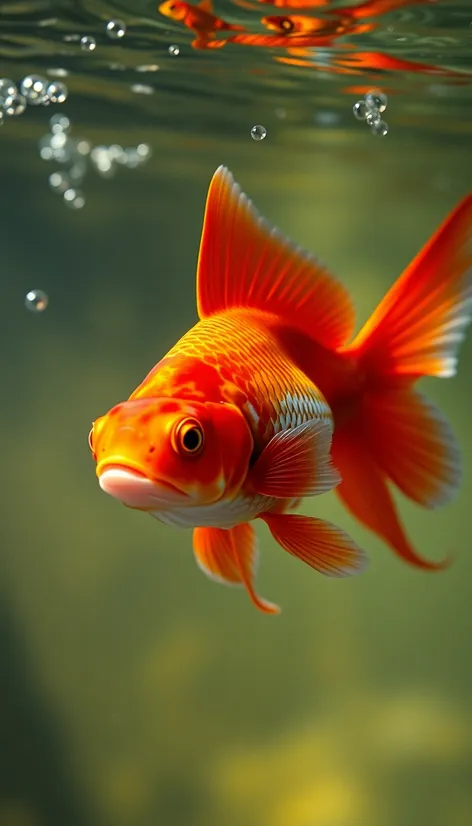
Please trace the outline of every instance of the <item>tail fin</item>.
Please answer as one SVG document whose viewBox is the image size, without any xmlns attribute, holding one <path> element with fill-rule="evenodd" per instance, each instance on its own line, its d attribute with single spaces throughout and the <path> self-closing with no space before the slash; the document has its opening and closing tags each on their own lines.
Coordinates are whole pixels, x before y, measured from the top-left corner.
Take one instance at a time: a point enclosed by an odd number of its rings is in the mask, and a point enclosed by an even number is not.
<svg viewBox="0 0 472 826">
<path fill-rule="evenodd" d="M 462 201 L 436 232 L 389 291 L 348 349 L 361 361 L 364 370 L 373 378 L 402 377 L 414 379 L 424 376 L 450 377 L 456 373 L 457 351 L 471 318 L 472 310 L 472 194 Z"/>
<path fill-rule="evenodd" d="M 460 452 L 449 424 L 438 410 L 413 388 L 414 381 L 423 376 L 451 377 L 456 373 L 458 349 L 472 316 L 472 193 L 458 205 L 390 290 L 351 345 L 344 350 L 345 354 L 356 358 L 365 381 L 363 394 L 355 418 L 336 429 L 332 455 L 344 479 L 337 491 L 349 510 L 364 524 L 380 536 L 406 561 L 423 568 L 443 568 L 448 562 L 433 563 L 422 560 L 411 546 L 400 523 L 388 485 L 391 481 L 409 498 L 428 509 L 443 505 L 454 497 L 461 483 Z"/>
</svg>

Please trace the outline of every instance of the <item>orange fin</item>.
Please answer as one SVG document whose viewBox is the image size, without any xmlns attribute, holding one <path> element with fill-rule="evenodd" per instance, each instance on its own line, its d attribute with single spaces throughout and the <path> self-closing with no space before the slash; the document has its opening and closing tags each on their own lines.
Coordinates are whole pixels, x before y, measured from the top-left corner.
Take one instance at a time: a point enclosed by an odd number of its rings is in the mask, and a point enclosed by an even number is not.
<svg viewBox="0 0 472 826">
<path fill-rule="evenodd" d="M 456 374 L 457 352 L 472 316 L 472 193 L 453 211 L 389 291 L 348 350 L 359 357 L 367 374 L 381 376 L 406 376 L 414 378 L 425 375 L 448 377 Z"/>
<path fill-rule="evenodd" d="M 231 308 L 242 307 L 258 309 L 276 314 L 326 347 L 337 347 L 344 344 L 352 334 L 354 322 L 354 311 L 348 292 L 315 258 L 294 245 L 263 219 L 234 180 L 228 169 L 220 165 L 213 177 L 208 191 L 198 263 L 197 282 L 198 313 L 201 319 Z"/>
<path fill-rule="evenodd" d="M 287 551 L 300 559 L 324 575 L 336 577 L 345 577 L 357 574 L 364 570 L 368 562 L 367 556 L 345 532 L 331 523 L 311 517 L 295 514 L 283 515 L 266 513 L 261 516 L 268 526 L 274 539 Z"/>
<path fill-rule="evenodd" d="M 333 447 L 333 458 L 341 472 L 342 480 L 336 491 L 348 510 L 365 526 L 381 538 L 405 561 L 424 570 L 439 570 L 448 567 L 451 561 L 451 557 L 438 562 L 425 560 L 415 551 L 405 533 L 398 516 L 395 504 L 388 486 L 386 474 L 376 463 L 368 447 L 363 441 L 361 423 L 353 421 L 350 425 L 336 431 Z"/>
<path fill-rule="evenodd" d="M 317 495 L 328 491 L 337 486 L 341 478 L 331 462 L 330 450 L 332 439 L 332 424 L 325 420 L 311 420 L 296 427 L 279 432 L 270 441 L 262 452 L 251 471 L 249 479 L 252 488 L 259 494 L 279 498 L 294 498 Z"/>
<path fill-rule="evenodd" d="M 199 527 L 194 529 L 193 536 L 193 545 L 195 557 L 200 568 L 211 578 L 224 584 L 245 586 L 252 601 L 257 608 L 265 613 L 273 614 L 281 612 L 279 607 L 265 600 L 256 594 L 253 583 L 258 559 L 258 546 L 256 534 L 251 525 L 245 523 L 228 530 L 211 527 Z"/>
<path fill-rule="evenodd" d="M 365 428 L 372 453 L 380 467 L 405 495 L 424 507 L 435 508 L 445 504 L 453 499 L 460 485 L 462 477 L 461 454 L 451 427 L 446 419 L 434 405 L 413 389 L 384 390 L 376 394 L 369 394 L 365 399 L 364 412 L 370 425 Z"/>
<path fill-rule="evenodd" d="M 213 4 L 212 0 L 199 0 L 201 1 L 196 4 L 196 7 L 209 14 L 213 14 Z"/>
</svg>

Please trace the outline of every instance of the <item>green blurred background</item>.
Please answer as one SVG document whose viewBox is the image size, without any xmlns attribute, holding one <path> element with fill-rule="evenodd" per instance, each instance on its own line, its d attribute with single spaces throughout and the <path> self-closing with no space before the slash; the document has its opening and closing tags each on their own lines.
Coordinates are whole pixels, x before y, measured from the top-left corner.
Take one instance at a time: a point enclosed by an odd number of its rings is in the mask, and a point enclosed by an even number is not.
<svg viewBox="0 0 472 826">
<path fill-rule="evenodd" d="M 0 731 L 1 735 L 0 826 L 471 826 L 472 812 L 471 518 L 471 469 L 472 335 L 462 349 L 459 373 L 452 381 L 425 381 L 422 388 L 450 416 L 465 456 L 465 482 L 458 501 L 432 514 L 401 501 L 401 511 L 418 551 L 435 559 L 452 549 L 458 557 L 449 571 L 433 575 L 410 569 L 349 517 L 332 494 L 304 504 L 304 511 L 330 519 L 348 530 L 371 556 L 371 568 L 360 578 L 345 581 L 327 580 L 282 551 L 258 525 L 262 548 L 259 591 L 283 606 L 281 617 L 260 616 L 243 591 L 218 586 L 204 577 L 193 562 L 190 532 L 171 529 L 121 506 L 99 490 L 87 444 L 91 421 L 128 395 L 179 336 L 195 321 L 195 266 L 207 187 L 215 168 L 224 162 L 267 218 L 327 263 L 351 290 L 361 322 L 456 202 L 472 188 L 470 144 L 451 135 L 433 139 L 412 128 L 393 129 L 385 140 L 374 139 L 365 129 L 312 128 L 295 146 L 289 123 L 256 144 L 245 127 L 238 135 L 193 136 L 191 131 L 134 127 L 130 121 L 106 130 L 81 117 L 72 104 L 66 108 L 76 131 L 96 144 L 149 142 L 154 152 L 147 165 L 106 180 L 90 173 L 84 185 L 86 208 L 73 213 L 47 187 L 50 169 L 37 155 L 37 141 L 47 128 L 47 113 L 4 127 L 0 157 L 0 237 L 2 292 L 1 497 Z M 42 315 L 26 312 L 23 296 L 34 287 L 47 291 L 51 304 Z"/>
</svg>

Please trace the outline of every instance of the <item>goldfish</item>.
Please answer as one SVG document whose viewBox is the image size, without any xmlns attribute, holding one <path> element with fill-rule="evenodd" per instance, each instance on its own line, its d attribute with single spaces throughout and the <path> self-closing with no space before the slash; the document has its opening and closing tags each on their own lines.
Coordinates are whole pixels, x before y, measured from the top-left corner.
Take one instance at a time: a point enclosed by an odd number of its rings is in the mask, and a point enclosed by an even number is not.
<svg viewBox="0 0 472 826">
<path fill-rule="evenodd" d="M 242 33 L 217 41 L 213 41 L 208 44 L 207 48 L 211 49 L 223 47 L 229 43 L 242 46 L 276 49 L 280 48 L 285 50 L 289 54 L 301 51 L 301 54 L 308 57 L 312 57 L 312 52 L 307 51 L 316 47 L 320 49 L 331 47 L 334 42 L 335 35 L 331 34 L 325 36 L 323 33 L 300 34 L 262 34 Z"/>
<path fill-rule="evenodd" d="M 328 8 L 330 4 L 329 0 L 258 0 L 258 3 L 270 5 L 280 8 L 296 8 L 300 9 L 317 8 L 321 8 L 329 10 Z"/>
<path fill-rule="evenodd" d="M 287 34 L 286 39 L 286 56 L 275 56 L 273 60 L 287 65 L 310 68 L 328 73 L 348 75 L 381 74 L 386 71 L 431 75 L 456 79 L 456 83 L 465 83 L 470 82 L 471 74 L 445 68 L 435 65 L 397 58 L 386 53 L 357 51 L 339 53 L 328 63 L 326 54 L 322 54 L 322 60 L 318 63 L 318 56 L 315 47 L 311 52 L 306 48 L 296 48 L 309 46 L 323 48 L 333 44 L 333 35 L 323 43 L 320 38 L 315 42 L 315 35 L 295 35 Z M 252 36 L 240 34 L 219 43 L 234 42 L 245 43 L 245 39 Z M 345 50 L 351 48 L 347 43 L 339 47 Z M 273 43 L 278 47 L 282 43 Z M 306 42 L 311 37 L 312 43 Z"/>
<path fill-rule="evenodd" d="M 269 29 L 279 33 L 292 36 L 297 35 L 323 35 L 328 36 L 330 35 L 338 37 L 348 34 L 356 34 L 365 33 L 371 31 L 375 28 L 373 24 L 354 24 L 349 20 L 344 21 L 316 18 L 303 15 L 288 15 L 286 16 L 268 16 L 261 18 L 261 23 Z"/>
<path fill-rule="evenodd" d="M 452 211 L 398 279 L 356 335 L 353 303 L 346 288 L 317 258 L 297 246 L 263 219 L 226 167 L 220 166 L 212 177 L 206 202 L 196 275 L 198 322 L 170 349 L 129 396 L 95 421 L 88 437 L 100 488 L 129 508 L 141 510 L 165 524 L 193 530 L 193 551 L 200 569 L 215 581 L 245 587 L 255 606 L 265 613 L 278 613 L 280 607 L 258 595 L 254 581 L 259 548 L 253 522 L 259 518 L 284 550 L 326 576 L 342 577 L 360 573 L 367 565 L 367 553 L 341 528 L 321 518 L 298 513 L 300 500 L 335 490 L 346 508 L 405 561 L 423 569 L 440 570 L 452 560 L 428 561 L 416 552 L 404 529 L 392 493 L 392 486 L 426 509 L 446 504 L 458 493 L 461 481 L 461 452 L 447 419 L 415 386 L 423 376 L 452 377 L 456 373 L 459 349 L 472 315 L 472 192 Z"/>
<path fill-rule="evenodd" d="M 166 0 L 158 6 L 158 10 L 162 15 L 182 23 L 197 35 L 197 39 L 191 44 L 197 47 L 201 45 L 204 46 L 206 41 L 213 40 L 215 31 L 245 31 L 244 27 L 229 23 L 213 14 L 213 5 L 212 0 L 202 0 L 195 6 L 189 3 L 178 0 Z"/>
<path fill-rule="evenodd" d="M 358 18 L 373 17 L 381 15 L 405 7 L 417 5 L 432 5 L 439 2 L 439 0 L 366 0 L 358 5 L 339 8 L 333 8 L 329 0 L 257 0 L 257 4 L 271 5 L 279 8 L 308 9 L 321 9 L 327 13 L 342 17 L 347 16 Z M 233 0 L 236 4 L 245 7 L 243 0 Z M 257 8 L 257 6 L 251 5 L 250 8 Z"/>
</svg>

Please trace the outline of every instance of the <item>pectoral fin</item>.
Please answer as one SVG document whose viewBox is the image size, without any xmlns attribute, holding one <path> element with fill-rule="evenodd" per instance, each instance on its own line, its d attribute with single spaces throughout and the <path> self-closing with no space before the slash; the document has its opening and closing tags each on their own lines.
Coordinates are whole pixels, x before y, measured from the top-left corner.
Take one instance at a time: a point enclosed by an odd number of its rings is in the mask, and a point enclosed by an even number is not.
<svg viewBox="0 0 472 826">
<path fill-rule="evenodd" d="M 270 440 L 253 467 L 249 480 L 252 487 L 259 494 L 279 498 L 296 498 L 316 495 L 330 490 L 340 484 L 341 478 L 336 468 L 332 465 L 330 453 L 332 437 L 332 424 L 324 420 L 310 420 L 294 428 L 279 432 Z"/>
</svg>

